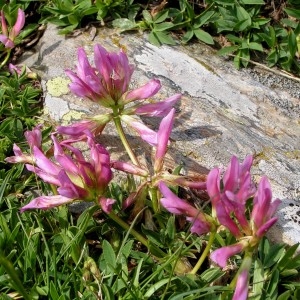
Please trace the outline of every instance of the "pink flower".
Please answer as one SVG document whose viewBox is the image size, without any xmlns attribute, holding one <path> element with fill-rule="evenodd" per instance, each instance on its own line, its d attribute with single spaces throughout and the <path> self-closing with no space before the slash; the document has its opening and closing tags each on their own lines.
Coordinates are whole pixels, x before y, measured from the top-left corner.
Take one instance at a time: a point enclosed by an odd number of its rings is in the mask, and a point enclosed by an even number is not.
<svg viewBox="0 0 300 300">
<path fill-rule="evenodd" d="M 41 125 L 37 125 L 32 131 L 26 131 L 24 135 L 31 150 L 35 147 L 40 148 L 42 147 L 42 142 Z M 32 154 L 33 153 L 27 154 L 23 153 L 21 149 L 15 144 L 14 143 L 13 148 L 13 149 L 15 156 L 9 157 L 8 157 L 4 160 L 10 163 L 26 163 L 33 164 L 34 162 L 34 158 Z"/>
<path fill-rule="evenodd" d="M 127 173 L 144 177 L 148 176 L 149 174 L 148 170 L 145 169 L 132 164 L 120 161 L 112 161 L 111 163 L 111 167 L 117 170 L 119 170 Z"/>
<path fill-rule="evenodd" d="M 160 90 L 161 86 L 160 81 L 156 79 L 152 79 L 154 80 L 150 80 L 148 83 L 141 87 L 131 91 L 127 93 L 121 101 L 120 103 L 122 104 L 126 104 L 133 101 L 138 100 L 146 99 L 153 96 Z"/>
<path fill-rule="evenodd" d="M 67 141 L 59 142 L 53 134 L 52 139 L 54 146 L 54 156 L 51 160 L 43 153 L 41 149 L 34 145 L 32 149 L 32 153 L 33 159 L 30 164 L 26 165 L 27 169 L 37 174 L 40 178 L 46 182 L 57 186 L 59 195 L 53 196 L 43 196 L 32 200 L 29 204 L 22 208 L 22 211 L 29 209 L 36 208 L 46 209 L 77 200 L 91 201 L 104 203 L 98 199 L 103 198 L 108 185 L 112 178 L 112 172 L 110 166 L 110 158 L 106 149 L 99 144 L 96 144 L 90 133 L 87 137 L 87 141 L 90 151 L 90 159 L 86 160 L 81 151 L 72 145 L 72 141 Z"/>
<path fill-rule="evenodd" d="M 110 114 L 105 114 L 103 115 L 99 115 L 87 120 L 80 121 L 76 123 L 66 126 L 58 126 L 56 129 L 59 134 L 68 135 L 75 139 L 85 139 L 86 137 L 85 131 L 86 132 L 90 132 L 95 136 L 101 134 L 105 127 L 108 122 L 112 119 L 112 115 Z"/>
<path fill-rule="evenodd" d="M 155 172 L 157 172 L 161 171 L 163 165 L 163 161 L 165 154 L 166 154 L 170 136 L 173 126 L 175 114 L 175 110 L 173 107 L 166 117 L 163 118 L 160 124 L 159 129 L 157 135 L 157 143 L 155 157 L 155 161 L 154 168 Z"/>
<path fill-rule="evenodd" d="M 4 14 L 3 9 L 0 14 L 1 20 L 1 24 L 2 34 L 0 34 L 0 42 L 4 43 L 5 48 L 12 48 L 15 46 L 14 41 L 15 39 L 19 34 L 25 23 L 25 13 L 19 7 L 18 12 L 18 14 L 16 22 L 12 29 L 9 32 L 7 25 Z"/>
<path fill-rule="evenodd" d="M 188 221 L 192 222 L 191 232 L 200 235 L 210 232 L 211 228 L 211 224 L 208 220 L 208 216 L 201 212 L 197 209 L 189 204 L 178 197 L 161 181 L 159 184 L 159 189 L 164 197 L 160 201 L 163 207 L 172 213 L 180 215 L 185 215 Z"/>
<path fill-rule="evenodd" d="M 249 224 L 245 215 L 245 206 L 247 199 L 252 198 L 255 192 L 255 187 L 251 180 L 250 169 L 253 161 L 252 156 L 247 156 L 243 163 L 239 164 L 237 157 L 233 156 L 221 182 L 220 169 L 216 168 L 210 171 L 207 178 L 207 190 L 212 202 L 213 211 L 221 224 L 225 226 L 237 237 L 241 236 L 242 233 L 231 216 L 233 214 L 241 227 L 245 232 L 249 233 L 250 229 Z"/>
<path fill-rule="evenodd" d="M 222 268 L 225 268 L 227 264 L 227 262 L 230 257 L 235 255 L 243 251 L 243 250 L 247 244 L 246 245 L 242 242 L 228 246 L 222 247 L 212 252 L 210 255 L 211 260 Z"/>
<path fill-rule="evenodd" d="M 69 87 L 73 93 L 80 97 L 85 97 L 106 107 L 114 107 L 118 104 L 123 105 L 131 101 L 144 99 L 155 95 L 161 86 L 159 80 L 153 80 L 138 89 L 128 92 L 129 85 L 134 68 L 133 65 L 129 64 L 128 58 L 122 50 L 118 53 L 108 52 L 102 47 L 99 45 L 95 45 L 94 50 L 94 56 L 95 68 L 90 65 L 85 51 L 80 47 L 78 51 L 78 58 L 77 73 L 67 69 L 66 73 L 70 78 L 72 82 Z"/>
<path fill-rule="evenodd" d="M 163 101 L 158 102 L 139 105 L 137 107 L 134 111 L 133 113 L 137 115 L 142 115 L 158 117 L 162 117 L 166 116 L 180 99 L 181 98 L 181 94 L 176 94 L 168 98 Z"/>
<path fill-rule="evenodd" d="M 153 146 L 157 146 L 157 141 L 158 143 L 157 137 L 157 133 L 148 127 L 143 123 L 140 121 L 139 121 L 131 116 L 127 115 L 122 115 L 120 119 L 126 123 L 139 134 L 142 139 L 148 143 Z"/>
<path fill-rule="evenodd" d="M 271 189 L 270 184 L 266 176 L 265 176 L 260 179 L 257 193 L 255 195 L 253 202 L 253 207 L 251 215 L 251 219 L 252 229 L 256 236 L 260 238 L 276 223 L 278 217 L 273 217 L 273 216 L 281 202 L 278 198 L 272 202 L 272 193 Z"/>
</svg>

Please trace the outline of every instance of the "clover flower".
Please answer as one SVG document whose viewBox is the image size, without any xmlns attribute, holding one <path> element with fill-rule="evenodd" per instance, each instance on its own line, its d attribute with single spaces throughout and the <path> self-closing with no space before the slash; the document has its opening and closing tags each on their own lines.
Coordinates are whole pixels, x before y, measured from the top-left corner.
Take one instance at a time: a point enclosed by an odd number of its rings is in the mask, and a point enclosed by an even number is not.
<svg viewBox="0 0 300 300">
<path fill-rule="evenodd" d="M 230 230 L 234 236 L 239 237 L 242 235 L 240 229 L 231 217 L 233 214 L 242 228 L 246 231 L 249 229 L 249 225 L 245 215 L 245 209 L 246 201 L 254 195 L 256 189 L 251 179 L 250 169 L 252 164 L 253 158 L 249 154 L 241 164 L 239 162 L 236 156 L 232 156 L 231 161 L 224 174 L 224 175 L 221 181 L 221 171 L 219 168 L 215 168 L 210 171 L 207 177 L 207 191 L 210 197 L 212 204 L 214 216 L 218 218 L 219 222 Z"/>
<path fill-rule="evenodd" d="M 181 95 L 177 94 L 164 100 L 153 103 L 144 103 L 145 99 L 151 98 L 160 90 L 161 85 L 159 80 L 153 79 L 141 87 L 129 91 L 129 86 L 134 67 L 130 64 L 127 55 L 121 50 L 119 53 L 109 52 L 99 45 L 95 45 L 94 50 L 94 58 L 95 68 L 90 64 L 83 48 L 78 48 L 78 56 L 77 73 L 66 69 L 66 73 L 72 81 L 69 86 L 71 91 L 77 96 L 87 98 L 107 108 L 113 109 L 113 117 L 131 115 L 137 115 L 156 116 L 163 117 L 167 115 L 175 104 L 180 100 Z M 78 137 L 79 128 L 88 129 L 93 128 L 92 132 L 96 134 L 101 132 L 105 126 L 112 118 L 107 118 L 108 115 L 102 115 L 91 118 L 88 122 L 77 125 L 65 126 L 60 126 L 57 131 L 62 134 L 67 134 Z M 125 105 L 130 103 L 129 107 Z"/>
<path fill-rule="evenodd" d="M 0 42 L 4 43 L 5 48 L 9 49 L 14 48 L 15 44 L 14 43 L 15 39 L 19 34 L 25 23 L 25 15 L 24 11 L 19 8 L 16 22 L 12 28 L 11 29 L 11 30 L 8 29 L 3 10 L 1 10 L 0 14 L 1 22 L 1 26 L 2 34 L 0 34 Z"/>
<path fill-rule="evenodd" d="M 86 160 L 80 150 L 73 146 L 71 141 L 65 141 L 59 142 L 54 135 L 51 136 L 54 146 L 54 154 L 52 159 L 48 158 L 38 146 L 31 144 L 32 157 L 31 161 L 27 161 L 26 167 L 29 171 L 33 172 L 44 181 L 58 187 L 57 191 L 59 195 L 49 196 L 42 196 L 34 199 L 28 204 L 21 208 L 21 212 L 26 210 L 35 208 L 46 209 L 69 203 L 76 200 L 93 201 L 101 205 L 104 211 L 109 211 L 114 200 L 105 198 L 106 189 L 112 178 L 112 172 L 110 166 L 110 158 L 109 154 L 105 148 L 99 144 L 96 144 L 90 133 L 87 133 L 87 141 L 90 151 L 90 159 Z M 37 129 L 35 135 L 32 133 L 27 133 L 27 141 L 37 141 L 39 136 Z M 17 162 L 21 160 L 17 158 L 20 153 L 16 152 L 16 157 L 8 158 L 7 161 L 12 162 Z"/>
<path fill-rule="evenodd" d="M 185 215 L 188 221 L 192 223 L 191 232 L 200 235 L 210 232 L 213 226 L 211 219 L 209 216 L 203 213 L 185 201 L 176 196 L 166 185 L 165 183 L 161 182 L 159 184 L 159 189 L 164 197 L 160 201 L 163 207 L 170 212 L 174 214 L 181 215 Z"/>
</svg>

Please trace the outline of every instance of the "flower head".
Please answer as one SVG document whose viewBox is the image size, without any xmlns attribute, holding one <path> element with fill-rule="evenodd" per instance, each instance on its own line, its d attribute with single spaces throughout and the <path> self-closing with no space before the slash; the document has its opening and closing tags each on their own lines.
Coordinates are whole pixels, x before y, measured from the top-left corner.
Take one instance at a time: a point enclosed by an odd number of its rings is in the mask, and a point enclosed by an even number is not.
<svg viewBox="0 0 300 300">
<path fill-rule="evenodd" d="M 3 10 L 2 9 L 0 13 L 1 23 L 2 34 L 0 34 L 0 42 L 4 43 L 5 48 L 12 48 L 16 45 L 14 43 L 15 39 L 19 34 L 25 23 L 25 15 L 24 11 L 19 8 L 16 22 L 12 28 L 11 29 L 11 30 L 8 29 Z"/>
<path fill-rule="evenodd" d="M 72 145 L 72 141 L 65 141 L 59 142 L 53 134 L 52 139 L 54 146 L 54 156 L 51 160 L 44 154 L 42 150 L 35 145 L 32 148 L 32 160 L 27 162 L 26 166 L 28 170 L 33 172 L 44 181 L 57 186 L 59 195 L 53 196 L 42 196 L 33 200 L 27 205 L 22 208 L 22 212 L 28 209 L 37 208 L 46 209 L 76 200 L 93 201 L 100 204 L 104 203 L 107 210 L 110 206 L 103 199 L 107 187 L 112 178 L 112 172 L 110 166 L 110 158 L 106 149 L 99 144 L 96 144 L 90 133 L 87 139 L 87 143 L 90 150 L 90 159 L 86 160 L 81 151 Z M 34 135 L 31 133 L 31 137 Z"/>
<path fill-rule="evenodd" d="M 235 222 L 232 219 L 231 215 L 234 214 L 235 217 L 242 229 L 249 232 L 249 225 L 245 215 L 246 207 L 245 209 L 246 201 L 254 195 L 255 191 L 255 187 L 251 179 L 250 169 L 252 164 L 253 159 L 252 156 L 247 156 L 245 160 L 240 164 L 237 158 L 233 156 L 229 165 L 226 170 L 221 181 L 221 171 L 218 167 L 210 171 L 207 178 L 207 190 L 212 202 L 213 212 L 219 220 L 220 223 L 225 226 L 237 237 L 242 236 L 242 232 Z"/>
<path fill-rule="evenodd" d="M 163 196 L 160 201 L 163 207 L 172 213 L 180 215 L 185 215 L 188 221 L 192 222 L 191 232 L 200 235 L 210 232 L 212 225 L 209 220 L 208 216 L 178 197 L 162 182 L 159 183 L 159 188 Z"/>
<path fill-rule="evenodd" d="M 273 216 L 281 202 L 278 198 L 272 202 L 272 193 L 269 181 L 268 181 L 267 177 L 263 176 L 260 180 L 257 193 L 255 195 L 253 202 L 253 207 L 251 215 L 251 220 L 252 230 L 258 238 L 261 238 L 270 228 L 272 226 L 276 223 L 278 217 L 273 217 Z"/>
</svg>

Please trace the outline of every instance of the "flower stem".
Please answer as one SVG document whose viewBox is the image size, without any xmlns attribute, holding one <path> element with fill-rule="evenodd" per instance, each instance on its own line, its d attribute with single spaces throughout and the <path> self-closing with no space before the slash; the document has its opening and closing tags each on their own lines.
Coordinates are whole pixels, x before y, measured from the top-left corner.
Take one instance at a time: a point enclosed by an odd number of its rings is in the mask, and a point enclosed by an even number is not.
<svg viewBox="0 0 300 300">
<path fill-rule="evenodd" d="M 128 231 L 140 242 L 145 246 L 148 248 L 149 248 L 149 244 L 146 238 L 139 233 L 135 230 L 132 228 L 130 228 L 130 226 L 118 216 L 113 212 L 110 212 L 108 215 L 111 219 L 121 226 L 124 230 Z"/>
<path fill-rule="evenodd" d="M 213 242 L 215 238 L 216 232 L 217 231 L 212 231 L 214 232 L 211 232 L 208 242 L 202 254 L 197 263 L 194 267 L 192 271 L 189 273 L 195 275 L 200 268 L 202 264 L 207 256 L 209 252 Z"/>
<path fill-rule="evenodd" d="M 152 206 L 153 204 L 153 209 L 155 213 L 158 213 L 160 209 L 159 206 L 159 204 L 157 194 L 157 187 L 150 187 L 149 190 L 151 200 Z"/>
<path fill-rule="evenodd" d="M 123 145 L 129 156 L 131 160 L 135 165 L 140 166 L 140 165 L 135 155 L 132 150 L 126 137 L 121 123 L 119 115 L 114 117 L 114 122 L 118 133 Z"/>
<path fill-rule="evenodd" d="M 11 50 L 8 50 L 5 58 L 0 65 L 0 69 L 6 64 L 10 56 Z"/>
</svg>

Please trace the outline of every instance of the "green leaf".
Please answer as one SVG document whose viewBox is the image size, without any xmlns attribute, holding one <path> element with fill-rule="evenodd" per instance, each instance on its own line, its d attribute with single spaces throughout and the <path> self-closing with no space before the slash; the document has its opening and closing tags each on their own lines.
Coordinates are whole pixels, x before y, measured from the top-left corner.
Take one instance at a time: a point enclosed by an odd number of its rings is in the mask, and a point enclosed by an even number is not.
<svg viewBox="0 0 300 300">
<path fill-rule="evenodd" d="M 287 300 L 291 299 L 291 291 L 288 290 L 286 291 L 277 297 L 277 300 Z"/>
<path fill-rule="evenodd" d="M 168 17 L 168 12 L 169 14 L 168 10 L 164 10 L 159 12 L 154 16 L 153 21 L 155 23 L 160 23 L 165 21 Z"/>
<path fill-rule="evenodd" d="M 126 18 L 121 18 L 113 20 L 112 25 L 115 27 L 120 28 L 120 29 L 125 31 L 128 30 L 132 30 L 137 28 L 137 24 L 134 22 Z"/>
<path fill-rule="evenodd" d="M 192 29 L 189 30 L 183 35 L 182 40 L 183 43 L 186 43 L 191 40 L 194 35 L 194 33 Z"/>
<path fill-rule="evenodd" d="M 164 32 L 157 32 L 153 33 L 157 36 L 156 37 L 160 44 L 162 44 L 175 45 L 176 43 L 172 37 L 166 33 Z"/>
<path fill-rule="evenodd" d="M 249 5 L 263 5 L 266 3 L 262 0 L 240 0 L 240 2 L 239 0 L 240 4 Z"/>
<path fill-rule="evenodd" d="M 254 295 L 253 300 L 260 300 L 261 296 L 264 286 L 264 271 L 263 266 L 260 260 L 258 259 L 256 259 L 254 265 L 253 284 L 253 293 Z"/>
<path fill-rule="evenodd" d="M 150 297 L 162 287 L 172 281 L 176 279 L 178 277 L 171 277 L 173 278 L 169 278 L 163 279 L 159 281 L 152 285 L 148 291 L 144 294 L 144 296 L 146 299 Z"/>
<path fill-rule="evenodd" d="M 173 26 L 174 28 L 174 24 L 170 22 L 163 22 L 165 23 L 155 24 L 154 25 L 154 30 L 155 32 L 168 30 L 172 28 Z"/>
<path fill-rule="evenodd" d="M 150 32 L 148 36 L 149 42 L 152 44 L 156 46 L 160 46 L 161 44 L 160 40 L 158 38 L 156 33 L 154 32 Z"/>
<path fill-rule="evenodd" d="M 212 37 L 209 33 L 206 32 L 201 29 L 197 29 L 193 31 L 195 32 L 194 33 L 198 39 L 208 44 L 214 45 L 214 41 Z"/>
<path fill-rule="evenodd" d="M 289 8 L 285 8 L 284 11 L 290 16 L 295 18 L 299 20 L 300 18 L 300 10 L 298 9 Z"/>
<path fill-rule="evenodd" d="M 205 10 L 205 11 L 196 17 L 194 23 L 193 28 L 197 28 L 202 26 L 210 22 L 207 22 L 210 20 L 215 13 L 215 11 L 211 10 Z"/>
<path fill-rule="evenodd" d="M 103 240 L 102 246 L 103 252 L 103 256 L 106 264 L 109 269 L 113 272 L 116 266 L 116 258 L 115 253 L 112 247 L 108 241 L 107 240 Z"/>
<path fill-rule="evenodd" d="M 153 23 L 153 20 L 151 15 L 147 10 L 143 10 L 142 13 L 143 17 L 145 20 L 145 21 L 149 23 Z"/>
<path fill-rule="evenodd" d="M 261 44 L 254 42 L 250 42 L 249 44 L 249 48 L 253 50 L 255 50 L 263 52 L 263 48 Z"/>
</svg>

